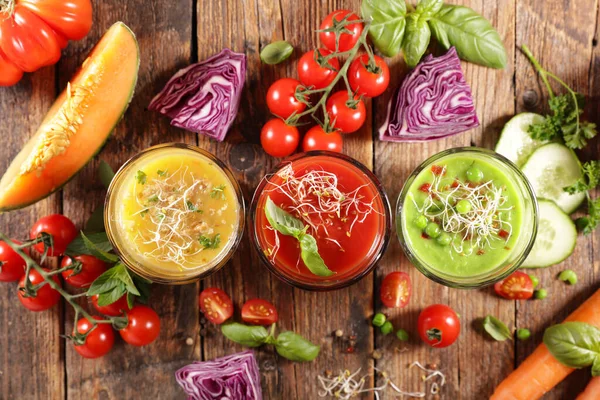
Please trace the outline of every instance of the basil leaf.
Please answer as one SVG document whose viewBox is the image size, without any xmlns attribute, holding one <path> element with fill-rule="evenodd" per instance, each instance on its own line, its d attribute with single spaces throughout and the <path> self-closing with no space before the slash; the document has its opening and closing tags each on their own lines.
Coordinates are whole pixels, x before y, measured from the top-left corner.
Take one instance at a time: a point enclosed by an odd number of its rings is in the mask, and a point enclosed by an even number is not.
<svg viewBox="0 0 600 400">
<path fill-rule="evenodd" d="M 315 275 L 326 277 L 334 275 L 334 272 L 329 269 L 325 264 L 318 251 L 318 248 L 316 240 L 311 234 L 303 234 L 300 240 L 301 257 L 308 269 Z"/>
<path fill-rule="evenodd" d="M 315 345 L 301 336 L 291 331 L 287 331 L 281 333 L 277 338 L 275 344 L 276 350 L 279 355 L 292 361 L 303 362 L 314 360 L 318 355 L 320 351 L 320 346 Z"/>
<path fill-rule="evenodd" d="M 89 219 L 87 220 L 84 231 L 89 234 L 90 233 L 105 232 L 104 221 L 104 206 L 105 205 L 101 204 L 96 207 Z"/>
<path fill-rule="evenodd" d="M 597 377 L 595 376 L 600 376 L 600 357 L 596 357 L 592 365 L 592 369 L 591 370 L 592 376 Z"/>
<path fill-rule="evenodd" d="M 118 282 L 117 286 L 108 292 L 100 293 L 98 297 L 97 302 L 99 306 L 107 306 L 114 303 L 119 300 L 122 296 L 126 294 L 126 290 L 124 284 Z"/>
<path fill-rule="evenodd" d="M 366 19 L 370 19 L 371 23 L 369 27 L 369 35 L 375 47 L 384 55 L 388 57 L 392 57 L 398 54 L 402 48 L 402 44 L 405 32 L 407 7 L 405 0 L 363 0 L 361 4 L 361 15 Z"/>
<path fill-rule="evenodd" d="M 104 186 L 108 189 L 109 186 L 115 174 L 113 170 L 109 164 L 105 161 L 101 160 L 98 168 L 98 172 L 100 180 Z"/>
<path fill-rule="evenodd" d="M 489 315 L 485 317 L 483 323 L 483 327 L 486 332 L 493 338 L 498 341 L 504 341 L 508 339 L 512 339 L 512 334 L 508 328 L 503 322 L 492 316 Z"/>
<path fill-rule="evenodd" d="M 140 293 L 134 283 L 132 278 L 124 264 L 119 263 L 112 268 L 116 270 L 115 278 L 117 279 L 125 285 L 127 292 L 134 294 L 136 296 L 140 296 Z"/>
<path fill-rule="evenodd" d="M 275 204 L 270 197 L 267 197 L 265 208 L 265 215 L 271 226 L 279 232 L 287 236 L 293 236 L 297 238 L 304 233 L 304 224 L 299 220 Z"/>
<path fill-rule="evenodd" d="M 108 292 L 119 286 L 120 282 L 117 278 L 119 272 L 116 268 L 111 268 L 105 272 L 101 275 L 92 283 L 87 292 L 87 296 L 92 296 L 94 295 Z"/>
<path fill-rule="evenodd" d="M 75 256 L 83 254 L 93 255 L 87 247 L 84 241 L 83 237 L 80 233 L 68 246 L 66 250 L 66 254 L 71 256 Z M 99 233 L 85 234 L 89 241 L 93 242 L 96 248 L 101 250 L 104 252 L 110 252 L 113 248 L 105 232 L 97 232 Z"/>
<path fill-rule="evenodd" d="M 407 16 L 406 30 L 402 46 L 403 48 L 404 58 L 406 63 L 410 68 L 414 68 L 419 63 L 429 44 L 431 36 L 431 32 L 426 19 L 426 18 L 418 14 L 414 13 Z"/>
<path fill-rule="evenodd" d="M 271 43 L 264 47 L 260 53 L 260 57 L 263 63 L 271 65 L 279 64 L 289 58 L 293 52 L 294 48 L 289 42 L 285 41 L 277 41 Z"/>
<path fill-rule="evenodd" d="M 559 362 L 568 367 L 573 368 L 581 368 L 590 366 L 596 364 L 596 373 L 600 372 L 600 367 L 597 360 L 600 356 L 600 329 L 588 324 L 581 322 L 567 322 L 560 324 L 549 327 L 544 333 L 543 341 L 550 352 Z"/>
<path fill-rule="evenodd" d="M 498 33 L 488 20 L 470 8 L 462 6 L 444 5 L 441 10 L 428 21 L 434 36 L 441 45 L 447 50 L 453 45 L 461 59 L 494 68 L 505 68 L 507 61 L 507 55 L 502 41 Z"/>
<path fill-rule="evenodd" d="M 98 246 L 92 241 L 82 232 L 80 234 L 83 240 L 85 246 L 90 254 L 106 262 L 110 263 L 114 263 L 118 261 L 119 257 L 113 254 L 106 252 L 102 248 Z"/>
<path fill-rule="evenodd" d="M 443 5 L 443 0 L 420 0 L 416 8 L 416 13 L 420 14 L 423 18 L 428 19 L 439 12 Z"/>
<path fill-rule="evenodd" d="M 224 336 L 233 341 L 248 347 L 258 347 L 265 343 L 269 335 L 266 329 L 262 326 L 250 326 L 234 322 L 228 322 L 221 325 L 221 330 Z"/>
</svg>

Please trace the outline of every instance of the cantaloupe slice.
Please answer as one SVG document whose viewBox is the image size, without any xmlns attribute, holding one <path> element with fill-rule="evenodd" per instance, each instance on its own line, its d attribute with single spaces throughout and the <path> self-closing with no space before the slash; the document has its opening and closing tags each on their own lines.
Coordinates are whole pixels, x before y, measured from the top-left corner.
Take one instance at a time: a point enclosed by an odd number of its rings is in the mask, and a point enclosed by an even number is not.
<svg viewBox="0 0 600 400">
<path fill-rule="evenodd" d="M 37 131 L 12 162 L 0 181 L 0 212 L 22 208 L 41 200 L 60 188 L 70 179 L 100 150 L 123 115 L 131 100 L 136 84 L 139 66 L 139 50 L 135 35 L 124 23 L 116 22 L 103 36 L 66 88 L 56 100 Z"/>
</svg>

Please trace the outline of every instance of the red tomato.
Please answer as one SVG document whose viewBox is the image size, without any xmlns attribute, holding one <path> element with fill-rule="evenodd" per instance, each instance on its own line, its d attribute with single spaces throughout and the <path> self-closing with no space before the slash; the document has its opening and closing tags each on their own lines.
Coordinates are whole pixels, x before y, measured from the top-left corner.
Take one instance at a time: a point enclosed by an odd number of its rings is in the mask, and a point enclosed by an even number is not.
<svg viewBox="0 0 600 400">
<path fill-rule="evenodd" d="M 287 78 L 276 80 L 269 88 L 267 94 L 267 104 L 270 111 L 275 115 L 283 119 L 286 119 L 295 113 L 300 113 L 306 108 L 306 104 L 300 101 L 296 97 L 296 88 L 302 84 L 298 80 Z"/>
<path fill-rule="evenodd" d="M 153 342 L 158 338 L 160 331 L 160 320 L 158 315 L 151 307 L 140 305 L 136 305 L 131 310 L 126 313 L 128 320 L 128 325 L 123 329 L 119 331 L 122 338 L 129 344 L 136 346 L 144 346 Z"/>
<path fill-rule="evenodd" d="M 278 321 L 278 314 L 274 305 L 267 301 L 262 299 L 253 299 L 248 301 L 243 305 L 241 313 L 243 321 L 250 324 L 261 325 L 270 325 Z"/>
<path fill-rule="evenodd" d="M 32 311 L 43 311 L 52 307 L 58 303 L 61 297 L 60 293 L 54 289 L 47 283 L 38 289 L 35 297 L 24 297 L 24 293 L 22 290 L 18 290 L 18 297 L 22 304 L 28 309 Z M 29 279 L 34 286 L 45 281 L 42 277 L 35 269 L 31 269 L 29 273 Z M 24 275 L 20 280 L 18 285 L 19 289 L 24 288 L 26 278 Z M 54 275 L 52 278 L 56 283 L 61 284 L 58 276 Z M 49 272 L 48 268 L 43 270 Z"/>
<path fill-rule="evenodd" d="M 342 137 L 340 133 L 336 131 L 327 133 L 321 128 L 323 127 L 317 125 L 311 128 L 306 134 L 304 138 L 302 147 L 304 152 L 318 150 L 326 150 L 336 152 L 342 152 Z"/>
<path fill-rule="evenodd" d="M 72 286 L 79 288 L 89 287 L 92 283 L 95 280 L 107 270 L 106 264 L 101 260 L 90 255 L 82 255 L 74 257 L 74 259 L 82 264 L 81 272 L 73 275 L 73 270 L 69 270 L 62 272 L 63 279 Z M 61 266 L 63 268 L 73 264 L 73 259 L 67 256 L 62 259 Z"/>
<path fill-rule="evenodd" d="M 22 71 L 31 72 L 44 66 L 56 63 L 61 56 L 61 48 L 65 47 L 68 40 L 80 40 L 89 32 L 92 22 L 92 8 L 90 0 L 17 0 L 13 11 L 0 21 L 0 49 L 5 57 L 4 62 L 0 61 L 0 83 L 4 85 L 16 82 L 18 75 L 16 68 Z M 0 4 L 0 16 L 5 11 Z M 8 71 L 11 76 L 4 75 Z"/>
<path fill-rule="evenodd" d="M 38 220 L 31 229 L 30 234 L 30 238 L 33 239 L 37 238 L 40 233 L 44 232 L 53 236 L 53 248 L 48 251 L 48 256 L 59 256 L 63 255 L 68 245 L 76 238 L 78 231 L 73 222 L 68 218 L 59 214 L 52 214 Z M 44 243 L 37 243 L 34 247 L 39 253 L 43 253 L 44 249 Z"/>
<path fill-rule="evenodd" d="M 320 59 L 332 53 L 328 50 L 323 48 L 318 50 L 313 50 L 306 53 L 301 57 L 298 63 L 298 73 L 300 81 L 305 86 L 314 89 L 321 89 L 327 87 L 334 79 L 337 76 L 340 66 L 338 58 L 332 58 L 327 62 L 327 66 L 322 66 L 315 57 Z"/>
<path fill-rule="evenodd" d="M 454 343 L 460 334 L 460 320 L 453 309 L 445 305 L 439 304 L 435 304 L 425 308 L 419 315 L 417 324 L 419 333 L 423 341 L 433 347 L 441 348 L 446 347 Z"/>
<path fill-rule="evenodd" d="M 383 280 L 380 291 L 380 299 L 385 306 L 391 308 L 402 308 L 406 306 L 411 296 L 412 287 L 410 277 L 407 273 L 396 271 L 388 274 Z"/>
<path fill-rule="evenodd" d="M 231 317 L 233 314 L 233 304 L 230 298 L 223 290 L 216 288 L 207 288 L 200 293 L 199 298 L 199 307 L 209 321 L 216 324 L 221 324 Z"/>
<path fill-rule="evenodd" d="M 512 274 L 503 280 L 495 283 L 494 287 L 495 293 L 504 298 L 514 300 L 514 299 L 521 300 L 528 299 L 533 296 L 534 288 L 533 283 L 529 275 L 520 271 L 517 271 Z"/>
<path fill-rule="evenodd" d="M 366 109 L 363 101 L 358 96 L 348 105 L 349 96 L 347 90 L 343 90 L 335 93 L 328 98 L 326 106 L 330 120 L 334 128 L 338 129 L 343 133 L 351 133 L 357 131 L 363 124 L 366 118 Z"/>
<path fill-rule="evenodd" d="M 297 128 L 294 126 L 288 125 L 282 120 L 278 118 L 275 118 L 268 121 L 262 128 L 260 138 L 262 146 L 266 153 L 274 157 L 285 157 L 291 155 L 296 149 L 298 147 L 300 135 Z"/>
<path fill-rule="evenodd" d="M 24 276 L 26 264 L 25 260 L 14 251 L 9 245 L 2 241 L 0 241 L 0 282 L 10 282 L 19 280 L 20 278 Z M 19 241 L 12 239 L 15 244 L 22 244 Z"/>
<path fill-rule="evenodd" d="M 21 79 L 23 75 L 23 71 L 10 61 L 6 55 L 0 50 L 0 86 L 11 86 L 17 83 Z"/>
<path fill-rule="evenodd" d="M 101 323 L 86 336 L 85 341 L 82 345 L 75 345 L 74 348 L 83 358 L 93 359 L 101 357 L 108 353 L 112 348 L 114 344 L 114 333 L 111 324 Z M 77 333 L 84 334 L 90 330 L 93 326 L 87 318 L 81 318 L 77 323 Z M 96 320 L 102 320 L 103 318 L 96 316 L 91 317 Z"/>
<path fill-rule="evenodd" d="M 102 306 L 98 305 L 98 299 L 99 295 L 93 295 L 91 299 L 93 307 L 100 313 L 109 316 L 121 316 L 126 312 L 130 310 L 127 301 L 127 295 L 124 295 L 115 302 L 106 306 Z"/>
<path fill-rule="evenodd" d="M 346 21 L 352 21 L 359 20 L 359 17 L 351 11 L 347 10 L 336 10 L 328 15 L 323 21 L 320 27 L 320 32 L 319 37 L 322 44 L 331 51 L 336 51 L 336 32 L 325 32 L 324 31 L 336 26 L 347 16 Z M 347 51 L 353 48 L 358 41 L 363 31 L 363 24 L 359 22 L 346 25 L 345 28 L 352 33 L 343 33 L 339 35 L 339 44 L 338 51 Z"/>
<path fill-rule="evenodd" d="M 363 54 L 355 59 L 350 66 L 348 72 L 348 80 L 353 91 L 359 95 L 367 97 L 376 97 L 382 94 L 388 87 L 390 78 L 388 66 L 382 58 L 374 55 L 375 65 L 370 65 L 368 54 Z"/>
</svg>

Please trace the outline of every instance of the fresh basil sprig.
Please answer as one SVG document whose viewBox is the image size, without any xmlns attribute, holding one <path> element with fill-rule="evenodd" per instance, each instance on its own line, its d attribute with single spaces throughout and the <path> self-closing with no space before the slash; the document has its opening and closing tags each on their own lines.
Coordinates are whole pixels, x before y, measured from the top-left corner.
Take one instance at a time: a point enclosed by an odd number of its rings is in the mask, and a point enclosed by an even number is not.
<svg viewBox="0 0 600 400">
<path fill-rule="evenodd" d="M 544 343 L 552 355 L 562 364 L 571 368 L 581 368 L 592 366 L 592 376 L 600 376 L 600 329 L 587 323 L 579 322 L 566 322 L 564 323 L 552 326 L 545 331 L 543 338 Z"/>
<path fill-rule="evenodd" d="M 122 263 L 118 263 L 105 272 L 93 282 L 87 292 L 87 296 L 91 296 L 98 295 L 98 305 L 105 306 L 113 303 L 120 299 L 122 296 L 127 295 L 128 305 L 131 308 L 136 297 L 143 303 L 147 302 L 149 294 L 149 288 L 148 286 L 151 282 L 132 273 Z"/>
<path fill-rule="evenodd" d="M 301 257 L 307 268 L 315 275 L 326 277 L 334 275 L 334 272 L 329 269 L 325 264 L 318 251 L 316 239 L 311 235 L 307 233 L 303 222 L 293 216 L 275 204 L 270 197 L 267 197 L 265 208 L 265 215 L 271 226 L 280 233 L 287 236 L 291 236 L 297 239 L 300 243 Z"/>
<path fill-rule="evenodd" d="M 512 339 L 512 334 L 508 328 L 503 322 L 496 318 L 490 315 L 489 315 L 484 318 L 483 323 L 483 327 L 486 332 L 493 338 L 498 341 L 504 341 L 508 339 Z"/>
<path fill-rule="evenodd" d="M 368 18 L 372 20 L 369 30 L 369 36 L 377 49 L 384 55 L 388 57 L 393 57 L 401 51 L 405 30 L 407 9 L 405 0 L 363 0 L 361 4 L 361 13 L 364 18 Z"/>
<path fill-rule="evenodd" d="M 68 246 L 66 250 L 66 254 L 72 256 L 82 255 L 82 254 L 94 256 L 110 263 L 115 263 L 119 258 L 115 255 L 109 253 L 113 248 L 105 232 L 101 232 L 86 234 L 85 235 L 82 231 Z"/>
<path fill-rule="evenodd" d="M 317 357 L 320 351 L 320 347 L 307 340 L 298 334 L 290 331 L 286 331 L 281 333 L 276 339 L 275 346 L 277 353 L 283 357 L 295 362 L 311 361 Z"/>
<path fill-rule="evenodd" d="M 406 31 L 402 47 L 404 58 L 406 63 L 410 68 L 414 68 L 419 62 L 426 51 L 430 41 L 431 35 L 431 31 L 427 23 L 427 20 L 421 15 L 417 13 L 411 13 L 407 17 Z"/>
</svg>

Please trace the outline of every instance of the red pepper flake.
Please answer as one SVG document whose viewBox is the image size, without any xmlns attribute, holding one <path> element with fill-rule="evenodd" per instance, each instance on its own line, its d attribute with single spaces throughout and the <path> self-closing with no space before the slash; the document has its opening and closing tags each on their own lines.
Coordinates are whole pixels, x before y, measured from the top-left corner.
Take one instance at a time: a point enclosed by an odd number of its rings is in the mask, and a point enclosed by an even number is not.
<svg viewBox="0 0 600 400">
<path fill-rule="evenodd" d="M 457 188 L 459 185 L 459 181 L 455 179 L 451 186 L 453 188 Z"/>
<path fill-rule="evenodd" d="M 509 232 L 505 230 L 501 229 L 498 233 L 498 236 L 504 239 L 507 239 L 509 236 Z"/>
<path fill-rule="evenodd" d="M 486 253 L 485 252 L 483 249 L 479 249 L 476 254 L 478 255 L 482 255 Z"/>
<path fill-rule="evenodd" d="M 425 239 L 429 239 L 429 237 L 426 233 L 422 232 L 421 235 L 422 238 Z"/>
<path fill-rule="evenodd" d="M 351 354 L 355 352 L 355 348 L 351 346 L 346 349 L 346 353 L 347 353 Z"/>
<path fill-rule="evenodd" d="M 418 190 L 425 193 L 429 193 L 431 190 L 431 184 L 429 183 L 425 183 L 421 185 Z"/>
<path fill-rule="evenodd" d="M 432 173 L 435 175 L 439 176 L 445 174 L 445 167 L 440 166 L 436 165 L 433 165 L 431 168 Z"/>
</svg>

